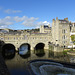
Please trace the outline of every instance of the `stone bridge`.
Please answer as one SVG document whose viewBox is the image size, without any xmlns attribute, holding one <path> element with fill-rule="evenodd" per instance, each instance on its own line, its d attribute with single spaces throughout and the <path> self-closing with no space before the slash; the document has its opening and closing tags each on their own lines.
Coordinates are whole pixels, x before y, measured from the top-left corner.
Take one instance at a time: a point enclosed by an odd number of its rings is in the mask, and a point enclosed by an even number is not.
<svg viewBox="0 0 75 75">
<path fill-rule="evenodd" d="M 0 34 L 1 35 L 0 38 L 2 40 L 5 42 L 5 45 L 10 45 L 8 46 L 9 48 L 12 44 L 14 46 L 17 51 L 20 47 L 21 46 L 24 44 L 29 45 L 27 46 L 31 49 L 29 50 L 33 50 L 41 46 L 45 49 L 48 49 L 49 47 L 49 41 L 50 43 L 52 39 L 51 34 L 47 33 L 49 34 L 45 33 L 38 33 L 34 34 L 26 33 L 27 34 L 23 33 L 24 34 Z"/>
</svg>

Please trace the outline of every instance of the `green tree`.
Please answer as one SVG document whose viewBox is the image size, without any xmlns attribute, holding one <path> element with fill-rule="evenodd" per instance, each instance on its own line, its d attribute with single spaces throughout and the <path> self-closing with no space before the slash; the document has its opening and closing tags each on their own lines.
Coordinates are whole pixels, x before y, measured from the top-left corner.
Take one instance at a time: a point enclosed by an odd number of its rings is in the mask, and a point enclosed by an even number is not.
<svg viewBox="0 0 75 75">
<path fill-rule="evenodd" d="M 75 35 L 71 35 L 71 39 L 74 45 L 75 45 Z"/>
</svg>

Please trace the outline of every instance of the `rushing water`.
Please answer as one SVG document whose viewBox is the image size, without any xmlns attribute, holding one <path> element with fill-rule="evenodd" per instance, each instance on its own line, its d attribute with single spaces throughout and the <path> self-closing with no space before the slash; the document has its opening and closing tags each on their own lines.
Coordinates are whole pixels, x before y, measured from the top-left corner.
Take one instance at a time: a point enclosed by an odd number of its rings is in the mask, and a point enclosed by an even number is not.
<svg viewBox="0 0 75 75">
<path fill-rule="evenodd" d="M 35 60 L 38 59 L 46 59 L 58 61 L 64 62 L 68 62 L 75 63 L 75 60 L 73 56 L 65 55 L 63 53 L 57 52 L 58 53 L 55 52 L 54 54 L 53 50 L 49 49 L 50 50 L 31 50 L 26 53 L 28 54 L 23 55 L 19 55 L 18 51 L 17 53 L 16 51 L 14 55 L 12 54 L 8 56 L 10 57 L 5 57 L 5 62 L 11 74 L 12 75 L 33 75 L 32 71 L 30 69 L 29 65 L 29 61 Z M 61 49 L 56 47 L 52 49 L 56 49 L 54 50 L 59 49 Z"/>
</svg>

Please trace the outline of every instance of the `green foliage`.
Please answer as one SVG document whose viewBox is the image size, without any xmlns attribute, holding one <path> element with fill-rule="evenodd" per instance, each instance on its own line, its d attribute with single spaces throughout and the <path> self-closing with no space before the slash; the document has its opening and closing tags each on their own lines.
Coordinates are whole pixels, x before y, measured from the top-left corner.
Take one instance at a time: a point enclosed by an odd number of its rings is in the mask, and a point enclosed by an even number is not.
<svg viewBox="0 0 75 75">
<path fill-rule="evenodd" d="M 72 48 L 68 51 L 73 51 L 73 48 Z"/>
<path fill-rule="evenodd" d="M 64 50 L 63 53 L 65 55 L 67 55 L 68 50 Z"/>
<path fill-rule="evenodd" d="M 71 35 L 71 39 L 75 46 L 75 35 Z"/>
</svg>

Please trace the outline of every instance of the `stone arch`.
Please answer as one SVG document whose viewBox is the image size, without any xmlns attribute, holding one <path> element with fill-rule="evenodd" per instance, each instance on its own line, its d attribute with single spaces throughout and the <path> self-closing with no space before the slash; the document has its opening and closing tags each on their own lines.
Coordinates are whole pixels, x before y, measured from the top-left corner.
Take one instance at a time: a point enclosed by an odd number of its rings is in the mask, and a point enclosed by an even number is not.
<svg viewBox="0 0 75 75">
<path fill-rule="evenodd" d="M 6 44 L 5 43 L 2 47 L 2 54 L 4 58 L 13 58 L 15 55 L 15 50 L 16 52 L 15 47 L 13 44 L 9 43 Z"/>
<path fill-rule="evenodd" d="M 41 57 L 45 55 L 45 51 L 44 50 L 45 44 L 43 43 L 40 43 L 36 44 L 34 52 L 38 57 Z"/>
<path fill-rule="evenodd" d="M 36 44 L 35 49 L 34 47 L 35 50 L 40 49 L 44 49 L 45 45 L 44 43 L 40 42 L 41 43 Z"/>
<path fill-rule="evenodd" d="M 30 46 L 31 47 L 29 43 L 25 43 L 21 44 L 19 48 L 24 45 L 28 45 L 28 50 L 30 50 Z"/>
<path fill-rule="evenodd" d="M 20 45 L 19 50 L 19 54 L 22 55 L 30 54 L 30 47 L 31 47 L 29 43 L 24 43 Z"/>
<path fill-rule="evenodd" d="M 15 46 L 13 44 L 9 43 L 7 43 L 8 44 L 4 44 L 2 47 L 2 50 L 6 48 L 6 49 L 10 50 L 8 49 L 14 49 L 15 51 Z"/>
</svg>

